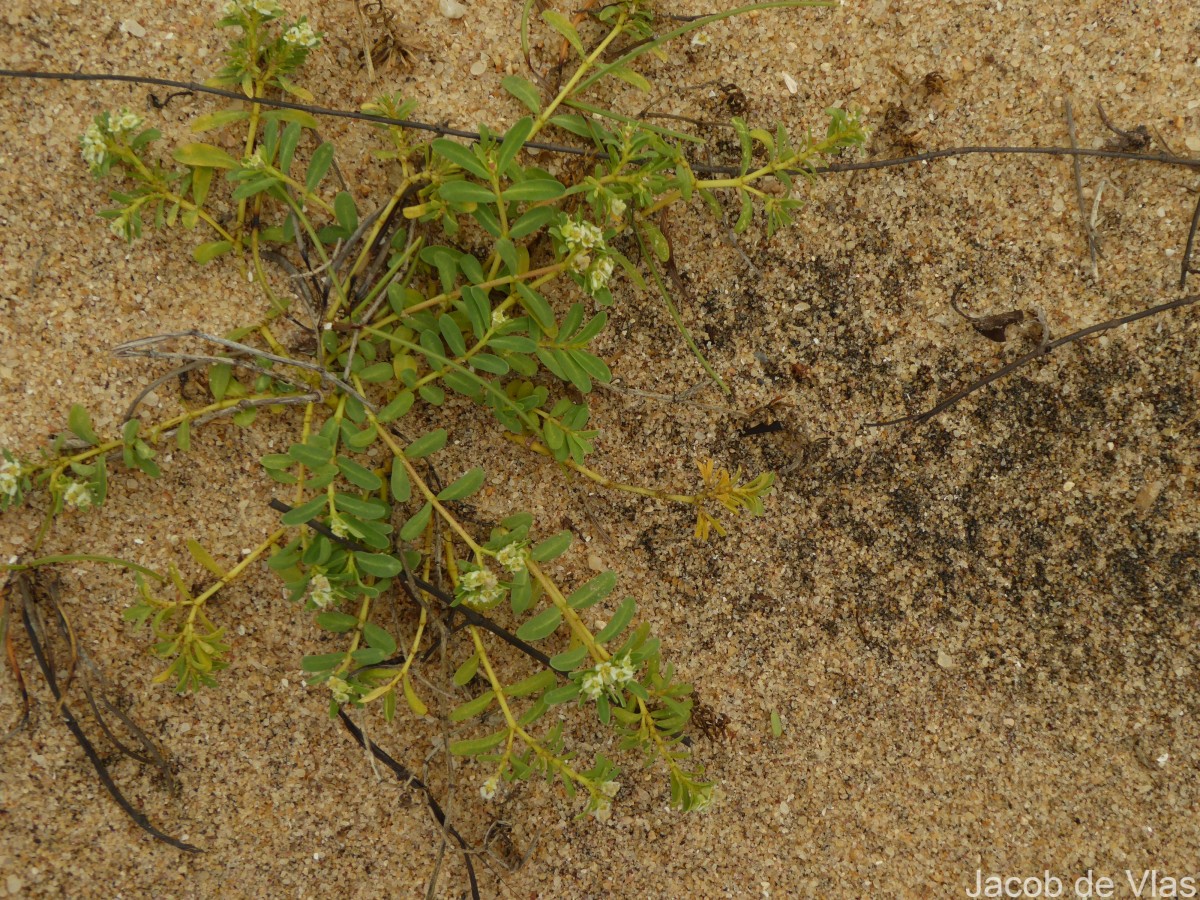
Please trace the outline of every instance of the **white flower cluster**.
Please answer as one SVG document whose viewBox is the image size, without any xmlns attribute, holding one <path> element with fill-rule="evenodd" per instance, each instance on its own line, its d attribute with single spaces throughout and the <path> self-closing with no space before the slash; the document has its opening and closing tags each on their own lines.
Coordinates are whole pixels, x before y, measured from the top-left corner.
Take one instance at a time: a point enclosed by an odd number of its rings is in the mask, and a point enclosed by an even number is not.
<svg viewBox="0 0 1200 900">
<path fill-rule="evenodd" d="M 526 542 L 522 541 L 514 541 L 498 551 L 496 555 L 497 562 L 511 574 L 516 575 L 526 569 L 527 565 Z"/>
<path fill-rule="evenodd" d="M 0 498 L 7 503 L 16 500 L 20 492 L 20 481 L 22 470 L 20 463 L 8 457 L 7 453 L 0 456 Z"/>
<path fill-rule="evenodd" d="M 323 574 L 318 574 L 310 580 L 311 593 L 310 598 L 316 607 L 323 609 L 327 608 L 335 603 L 335 597 L 333 589 L 327 577 Z"/>
<path fill-rule="evenodd" d="M 321 38 L 312 28 L 306 19 L 302 18 L 295 24 L 286 30 L 283 35 L 284 42 L 291 46 L 308 50 L 314 49 L 321 44 Z"/>
<path fill-rule="evenodd" d="M 107 147 L 103 131 L 97 123 L 93 122 L 88 127 L 80 138 L 82 156 L 91 169 L 97 168 L 105 162 Z"/>
<path fill-rule="evenodd" d="M 137 131 L 143 123 L 142 117 L 125 109 L 100 116 L 90 124 L 80 138 L 81 151 L 84 159 L 91 168 L 96 169 L 104 163 L 107 156 L 108 148 L 107 142 L 109 138 L 120 139 L 125 138 Z"/>
<path fill-rule="evenodd" d="M 339 705 L 349 703 L 352 698 L 352 689 L 348 682 L 337 676 L 331 676 L 326 682 L 331 692 L 332 697 Z"/>
<path fill-rule="evenodd" d="M 587 812 L 603 823 L 608 822 L 611 816 L 612 800 L 620 790 L 620 782 L 608 781 L 601 784 L 597 795 L 592 795 L 589 801 Z"/>
<path fill-rule="evenodd" d="M 615 658 L 600 663 L 582 676 L 581 690 L 589 699 L 596 700 L 608 688 L 620 688 L 633 679 L 636 673 L 636 668 L 627 656 Z"/>
<path fill-rule="evenodd" d="M 93 500 L 93 496 L 88 486 L 82 482 L 76 481 L 71 481 L 67 486 L 62 497 L 66 503 L 71 506 L 80 509 L 88 509 L 92 504 Z"/>
<path fill-rule="evenodd" d="M 579 222 L 569 220 L 560 227 L 561 236 L 571 257 L 571 267 L 573 271 L 583 276 L 586 289 L 593 294 L 605 287 L 614 269 L 613 260 L 607 255 L 602 230 L 590 222 Z M 623 213 L 624 204 L 617 200 L 612 203 L 615 210 L 617 203 L 621 203 Z"/>
<path fill-rule="evenodd" d="M 492 608 L 503 599 L 505 591 L 496 574 L 488 568 L 485 567 L 463 573 L 457 584 L 457 594 L 462 603 L 474 609 L 481 610 Z"/>
<path fill-rule="evenodd" d="M 254 12 L 266 20 L 277 18 L 284 13 L 277 0 L 236 0 L 231 0 L 226 5 L 222 14 L 227 17 L 240 15 L 246 12 Z"/>
<path fill-rule="evenodd" d="M 560 229 L 563 239 L 569 250 L 581 249 L 586 250 L 604 246 L 603 234 L 597 226 L 588 222 L 577 222 L 569 219 Z"/>
<path fill-rule="evenodd" d="M 483 799 L 490 801 L 496 796 L 498 789 L 498 777 L 493 775 L 484 782 L 480 789 L 480 794 Z"/>
</svg>

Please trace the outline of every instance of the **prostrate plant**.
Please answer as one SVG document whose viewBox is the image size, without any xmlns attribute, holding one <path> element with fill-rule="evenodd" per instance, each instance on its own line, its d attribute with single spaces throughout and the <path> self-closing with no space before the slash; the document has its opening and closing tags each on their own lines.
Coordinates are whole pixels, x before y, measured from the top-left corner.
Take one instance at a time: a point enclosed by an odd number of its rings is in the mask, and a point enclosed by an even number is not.
<svg viewBox="0 0 1200 900">
<path fill-rule="evenodd" d="M 526 79 L 509 75 L 503 86 L 530 111 L 501 135 L 484 126 L 470 146 L 443 137 L 421 144 L 401 125 L 378 125 L 386 144 L 376 156 L 398 170 L 393 194 L 365 218 L 351 193 L 324 188 L 335 153 L 328 142 L 301 154 L 316 120 L 298 109 L 266 109 L 260 101 L 278 90 L 309 98 L 290 78 L 321 38 L 304 19 L 288 24 L 275 0 L 235 0 L 218 24 L 238 32 L 214 86 L 235 87 L 247 100 L 196 119 L 193 132 L 243 128 L 238 157 L 214 143 L 189 143 L 173 151 L 174 166 L 151 157 L 160 133 L 126 111 L 99 115 L 81 139 L 84 158 L 96 176 L 122 179 L 106 216 L 119 236 L 133 240 L 147 223 L 211 231 L 193 252 L 201 264 L 229 254 L 249 271 L 269 303 L 266 315 L 222 339 L 190 332 L 131 341 L 117 352 L 207 365 L 212 402 L 145 429 L 131 417 L 119 440 L 101 441 L 81 406 L 73 408 L 68 427 L 83 446 L 71 452 L 61 440 L 39 461 L 21 461 L 6 451 L 0 467 L 0 504 L 21 503 L 35 482 L 51 493 L 46 525 L 65 506 L 100 506 L 106 497 L 108 456 L 120 450 L 124 465 L 157 477 L 156 449 L 170 433 L 186 451 L 192 426 L 222 413 L 249 427 L 263 406 L 304 405 L 297 436 L 286 452 L 263 457 L 264 470 L 291 495 L 277 530 L 227 572 L 194 540 L 188 550 L 217 580 L 197 594 L 171 569 L 172 597 L 160 597 L 138 576 L 140 599 L 125 615 L 151 625 L 166 678 L 182 692 L 213 683 L 229 645 L 206 611 L 211 598 L 263 555 L 320 628 L 345 636 L 342 650 L 303 658 L 308 683 L 328 686 L 331 711 L 379 704 L 390 722 L 402 703 L 416 717 L 429 712 L 415 677 L 432 642 L 446 638 L 457 665 L 453 681 L 471 697 L 447 712 L 451 722 L 475 725 L 449 747 L 490 767 L 480 793 L 491 799 L 501 783 L 541 773 L 587 795 L 586 811 L 605 820 L 619 787 L 616 765 L 598 754 L 590 767 L 577 763 L 559 722 L 544 724 L 552 706 L 584 705 L 620 734 L 620 747 L 666 764 L 673 804 L 688 811 L 705 808 L 713 791 L 680 742 L 691 711 L 690 686 L 678 680 L 629 596 L 610 607 L 604 627 L 593 632 L 580 613 L 610 598 L 618 579 L 611 569 L 571 588 L 548 567 L 572 544 L 569 531 L 541 537 L 529 512 L 515 511 L 482 537 L 456 507 L 486 483 L 484 467 L 474 466 L 444 485 L 432 461 L 450 439 L 451 419 L 412 438 L 401 431 L 405 421 L 428 420 L 452 391 L 485 410 L 517 447 L 555 459 L 564 470 L 610 488 L 695 506 L 697 538 L 726 533 L 730 513 L 760 515 L 774 477 L 767 472 L 745 481 L 709 460 L 698 461 L 702 487 L 689 494 L 616 483 L 586 465 L 597 439 L 586 398 L 611 372 L 590 345 L 606 326 L 618 270 L 644 292 L 640 268 L 617 249 L 617 237 L 631 231 L 655 280 L 671 249 L 652 216 L 696 195 L 721 216 L 720 191 L 733 192 L 740 207 L 736 230 L 747 229 L 760 202 L 769 234 L 791 221 L 797 175 L 812 177 L 814 162 L 864 139 L 857 117 L 833 109 L 824 137 L 754 129 L 734 119 L 742 157 L 737 176 L 697 178 L 685 151 L 691 138 L 597 107 L 583 96 L 606 77 L 648 88 L 632 65 L 643 55 L 716 20 L 756 9 L 823 4 L 774 2 L 707 16 L 656 37 L 653 14 L 643 3 L 626 0 L 596 9 L 590 45 L 566 16 L 549 9 L 541 17 L 576 54 L 575 69 L 549 101 Z M 597 161 L 591 174 L 572 184 L 522 160 L 522 147 L 550 130 L 584 139 Z M 399 639 L 379 623 L 402 595 L 412 599 L 411 630 Z M 413 104 L 389 95 L 363 109 L 398 121 L 412 114 Z M 272 264 L 291 274 L 296 296 L 276 296 L 265 275 Z M 310 333 L 309 347 L 286 347 L 280 317 Z M 467 620 L 460 638 L 436 631 L 446 610 Z M 514 652 L 538 664 L 534 672 L 511 681 Z M 513 635 L 490 619 L 504 604 L 517 624 Z M 230 185 L 228 209 L 213 197 L 216 172 Z M 164 349 L 184 338 L 211 345 L 201 353 Z M 523 14 L 522 39 L 528 41 L 532 0 Z M 371 447 L 385 452 L 383 466 L 364 455 Z"/>
</svg>

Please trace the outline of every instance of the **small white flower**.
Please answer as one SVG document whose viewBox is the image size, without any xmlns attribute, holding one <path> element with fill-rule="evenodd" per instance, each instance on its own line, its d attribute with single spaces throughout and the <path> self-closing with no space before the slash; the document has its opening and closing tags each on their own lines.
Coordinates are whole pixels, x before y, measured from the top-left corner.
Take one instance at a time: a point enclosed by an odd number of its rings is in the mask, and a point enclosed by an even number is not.
<svg viewBox="0 0 1200 900">
<path fill-rule="evenodd" d="M 111 232 L 117 237 L 128 240 L 129 238 L 129 223 L 126 217 L 123 215 L 112 220 L 109 227 Z"/>
<path fill-rule="evenodd" d="M 525 542 L 519 541 L 508 544 L 496 554 L 497 562 L 513 575 L 518 574 L 526 568 Z"/>
<path fill-rule="evenodd" d="M 711 37 L 709 33 L 702 31 L 698 31 L 693 37 L 690 42 L 692 47 L 701 47 L 708 46 L 711 41 Z"/>
<path fill-rule="evenodd" d="M 484 610 L 495 606 L 503 599 L 505 591 L 495 572 L 485 567 L 464 573 L 460 578 L 457 587 L 457 593 L 462 602 L 473 609 Z"/>
<path fill-rule="evenodd" d="M 604 690 L 604 682 L 600 674 L 593 670 L 585 673 L 582 678 L 581 687 L 581 692 L 591 700 L 597 700 Z"/>
<path fill-rule="evenodd" d="M 498 328 L 508 321 L 509 321 L 509 317 L 500 308 L 492 311 L 491 322 L 492 328 Z"/>
<path fill-rule="evenodd" d="M 86 484 L 78 481 L 72 481 L 67 487 L 63 495 L 64 501 L 69 505 L 81 509 L 87 509 L 92 505 L 93 499 L 92 493 Z"/>
<path fill-rule="evenodd" d="M 619 221 L 623 219 L 625 213 L 627 208 L 625 201 L 619 198 L 613 198 L 610 203 L 609 208 L 612 219 Z"/>
<path fill-rule="evenodd" d="M 82 156 L 91 168 L 96 168 L 102 165 L 106 157 L 107 147 L 102 129 L 94 122 L 88 126 L 80 139 Z"/>
<path fill-rule="evenodd" d="M 258 170 L 264 168 L 266 164 L 262 155 L 262 147 L 257 147 L 251 155 L 251 156 L 244 160 L 244 166 L 248 169 Z"/>
<path fill-rule="evenodd" d="M 333 699 L 340 705 L 350 702 L 352 694 L 350 685 L 343 679 L 337 676 L 332 676 L 327 680 L 327 684 L 331 692 Z"/>
<path fill-rule="evenodd" d="M 246 8 L 257 13 L 261 16 L 268 19 L 278 17 L 282 15 L 283 11 L 279 4 L 276 0 L 250 0 L 245 4 Z"/>
<path fill-rule="evenodd" d="M 581 248 L 588 249 L 604 246 L 603 234 L 599 228 L 590 222 L 577 222 L 570 220 L 561 226 L 560 232 L 569 249 Z"/>
<path fill-rule="evenodd" d="M 620 658 L 620 659 L 613 661 L 610 670 L 612 683 L 617 686 L 623 686 L 633 679 L 636 673 L 636 668 L 626 655 Z"/>
<path fill-rule="evenodd" d="M 574 272 L 581 273 L 585 272 L 591 263 L 591 255 L 585 252 L 581 252 L 573 256 L 570 263 L 570 267 Z"/>
<path fill-rule="evenodd" d="M 612 803 L 610 798 L 602 795 L 600 796 L 593 795 L 589 800 L 587 811 L 590 815 L 594 816 L 599 822 L 606 823 L 610 820 L 611 816 Z M 612 781 L 605 784 L 615 784 Z"/>
<path fill-rule="evenodd" d="M 345 539 L 350 533 L 347 525 L 343 519 L 335 513 L 330 516 L 329 526 L 332 533 L 337 537 Z"/>
<path fill-rule="evenodd" d="M 494 775 L 484 782 L 480 789 L 480 794 L 483 799 L 489 801 L 493 799 L 496 795 L 498 787 L 498 778 Z"/>
<path fill-rule="evenodd" d="M 17 475 L 0 467 L 0 496 L 8 500 L 14 500 L 19 492 L 19 484 Z"/>
<path fill-rule="evenodd" d="M 600 792 L 606 797 L 610 799 L 615 798 L 620 789 L 620 783 L 615 781 L 608 781 L 600 784 Z"/>
<path fill-rule="evenodd" d="M 610 257 L 604 256 L 597 260 L 588 273 L 588 281 L 589 291 L 593 294 L 605 287 L 614 269 L 614 265 Z"/>
<path fill-rule="evenodd" d="M 311 579 L 310 584 L 312 592 L 310 598 L 315 606 L 323 609 L 328 607 L 334 603 L 335 599 L 332 587 L 327 577 L 323 574 L 318 574 Z"/>
<path fill-rule="evenodd" d="M 132 133 L 142 125 L 143 119 L 139 116 L 127 110 L 123 110 L 118 114 L 110 116 L 110 131 L 115 135 L 124 135 Z"/>
<path fill-rule="evenodd" d="M 305 19 L 302 19 L 285 31 L 283 37 L 284 42 L 292 46 L 311 50 L 320 45 L 321 39 L 313 30 L 311 26 Z"/>
</svg>

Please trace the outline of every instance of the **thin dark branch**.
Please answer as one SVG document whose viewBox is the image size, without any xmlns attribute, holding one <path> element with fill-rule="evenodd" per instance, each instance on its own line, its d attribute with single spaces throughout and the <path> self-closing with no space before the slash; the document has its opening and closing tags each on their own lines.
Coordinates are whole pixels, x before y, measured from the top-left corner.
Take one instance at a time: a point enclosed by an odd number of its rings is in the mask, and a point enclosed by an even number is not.
<svg viewBox="0 0 1200 900">
<path fill-rule="evenodd" d="M 129 802 L 117 786 L 104 763 L 65 702 L 53 667 L 49 662 L 37 628 L 31 619 L 30 608 L 35 602 L 28 575 L 20 575 L 18 579 L 18 588 L 22 595 L 22 617 L 36 661 L 58 705 L 58 709 L 64 721 L 96 772 L 102 784 L 120 807 L 137 826 L 158 840 L 189 853 L 201 853 L 201 849 L 170 836 L 159 830 L 149 821 L 148 817 Z"/>
<path fill-rule="evenodd" d="M 1127 315 L 1090 326 L 1041 345 L 1035 350 L 1030 352 L 946 398 L 927 411 L 886 421 L 865 423 L 865 427 L 876 428 L 909 423 L 920 424 L 932 418 L 978 390 L 1006 376 L 1016 370 L 1066 344 L 1157 314 L 1192 304 L 1200 300 L 1200 294 L 1188 296 Z"/>
<path fill-rule="evenodd" d="M 1191 267 L 1191 258 L 1197 230 L 1200 225 L 1200 198 L 1198 196 L 1191 221 L 1183 255 L 1181 266 L 1180 290 L 1185 289 L 1187 276 L 1194 271 Z"/>
<path fill-rule="evenodd" d="M 339 716 L 343 725 L 362 748 L 368 749 L 375 758 L 393 771 L 401 782 L 412 785 L 424 794 L 430 809 L 439 825 L 454 838 L 460 846 L 468 874 L 472 897 L 479 900 L 480 896 L 477 878 L 466 841 L 448 820 L 440 805 L 426 784 L 411 771 L 376 745 L 373 741 L 369 743 L 361 730 L 343 710 L 339 709 Z"/>
<path fill-rule="evenodd" d="M 1152 162 L 1189 168 L 1200 168 L 1200 160 L 1165 154 L 1137 153 L 1113 150 L 1059 147 L 966 146 L 929 152 L 905 157 L 854 163 L 839 163 L 807 170 L 816 174 L 873 170 L 953 157 L 980 154 L 1011 154 L 1073 156 Z M 139 84 L 151 84 L 189 90 L 246 102 L 251 102 L 244 94 L 194 83 L 146 76 L 31 71 L 0 69 L 0 77 L 96 82 L 110 81 Z M 480 136 L 478 132 L 410 120 L 397 119 L 365 113 L 321 107 L 272 98 L 258 97 L 252 101 L 263 106 L 304 111 L 316 115 L 358 120 L 415 129 L 442 135 L 478 140 Z M 529 141 L 525 146 L 543 151 L 580 156 L 595 155 L 595 148 L 583 148 Z M 740 175 L 739 167 L 695 164 L 691 169 L 702 174 Z"/>
<path fill-rule="evenodd" d="M 1077 204 L 1088 247 L 1093 281 L 1097 281 L 1099 277 L 1098 268 L 1098 254 L 1096 234 L 1089 217 L 1083 193 L 1081 166 L 1080 156 L 1072 156 L 1073 178 Z M 1071 148 L 1078 148 L 1076 127 L 1070 97 L 1063 96 L 1064 108 Z"/>
</svg>

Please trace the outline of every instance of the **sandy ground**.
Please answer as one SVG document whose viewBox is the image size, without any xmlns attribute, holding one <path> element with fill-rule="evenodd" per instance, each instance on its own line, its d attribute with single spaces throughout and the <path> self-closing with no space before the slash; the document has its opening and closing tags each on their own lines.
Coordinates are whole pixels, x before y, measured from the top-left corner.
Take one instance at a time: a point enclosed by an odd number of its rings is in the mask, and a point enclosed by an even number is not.
<svg viewBox="0 0 1200 900">
<path fill-rule="evenodd" d="M 686 510 L 570 486 L 545 460 L 519 455 L 464 409 L 461 439 L 497 460 L 487 517 L 529 507 L 547 532 L 571 526 L 583 540 L 558 571 L 568 583 L 587 576 L 587 554 L 616 569 L 684 675 L 695 681 L 710 727 L 696 733 L 695 754 L 722 787 L 711 812 L 686 818 L 667 809 L 665 784 L 630 760 L 612 823 L 584 822 L 558 790 L 534 781 L 483 804 L 475 766 L 459 766 L 450 790 L 435 724 L 372 721 L 372 737 L 439 790 L 464 836 L 493 852 L 478 859 L 485 897 L 959 897 L 989 875 L 1035 877 L 1114 879 L 1114 897 L 1138 896 L 1126 879 L 1200 877 L 1198 402 L 1200 331 L 1195 307 L 1141 322 L 1062 349 L 918 428 L 872 430 L 864 422 L 925 409 L 943 395 L 1032 348 L 1037 333 L 1013 328 L 1005 345 L 983 339 L 949 308 L 953 291 L 971 314 L 1043 310 L 1053 336 L 1178 297 L 1179 262 L 1198 184 L 1191 169 L 1085 160 L 1081 177 L 1103 251 L 1093 279 L 1068 160 L 986 155 L 819 181 L 797 226 L 768 242 L 759 222 L 735 242 L 698 208 L 675 214 L 684 314 L 734 393 L 700 392 L 702 407 L 597 393 L 592 406 L 604 433 L 595 466 L 626 481 L 677 488 L 695 485 L 695 457 L 781 474 L 766 516 L 707 546 L 693 542 Z M 35 679 L 32 726 L 0 743 L 0 895 L 39 897 L 417 897 L 434 867 L 441 835 L 419 796 L 373 769 L 326 712 L 326 693 L 302 686 L 299 659 L 329 642 L 280 597 L 279 584 L 258 566 L 214 611 L 235 637 L 235 658 L 219 689 L 181 698 L 157 685 L 143 635 L 122 621 L 131 581 L 99 566 L 63 569 L 65 604 L 84 644 L 148 731 L 170 751 L 183 787 L 173 798 L 132 762 L 114 763 L 119 782 L 156 822 L 207 851 L 192 857 L 151 841 L 116 809 Z M 1190 2 L 860 2 L 836 9 L 767 14 L 715 27 L 707 46 L 677 48 L 651 71 L 662 88 L 654 108 L 704 118 L 821 128 L 824 107 L 855 104 L 874 128 L 873 156 L 968 144 L 1064 145 L 1063 95 L 1072 96 L 1082 147 L 1106 142 L 1095 102 L 1123 129 L 1145 124 L 1182 155 L 1200 150 L 1200 14 Z M 33 454 L 78 400 L 105 433 L 157 368 L 112 359 L 106 348 L 134 336 L 189 327 L 220 333 L 244 321 L 255 298 L 232 265 L 196 268 L 186 233 L 152 234 L 129 248 L 93 215 L 106 201 L 79 158 L 77 137 L 98 110 L 127 106 L 160 121 L 170 142 L 214 100 L 186 97 L 155 113 L 143 87 L 0 80 L 0 445 Z M 193 536 L 227 561 L 271 528 L 270 485 L 254 460 L 288 440 L 285 421 L 244 432 L 222 424 L 197 434 L 193 454 L 166 454 L 162 480 L 117 474 L 103 512 L 62 518 L 45 549 L 113 553 L 164 568 Z M 458 22 L 439 16 L 434 2 L 391 2 L 407 40 L 420 45 L 412 71 L 389 67 L 372 87 L 339 41 L 356 40 L 350 3 L 298 4 L 331 39 L 302 79 L 324 105 L 351 108 L 387 88 L 418 99 L 425 120 L 504 126 L 520 114 L 498 83 L 523 67 L 513 24 L 517 3 L 473 3 Z M 0 13 L 3 66 L 202 79 L 216 67 L 221 37 L 210 28 L 218 3 L 16 1 Z M 658 301 L 625 292 L 600 347 L 624 387 L 671 393 L 702 380 Z M 366 151 L 370 128 L 328 123 L 347 178 L 365 192 L 382 184 Z M 4 515 L 0 546 L 5 558 L 28 548 L 39 515 L 27 509 Z M 435 894 L 452 898 L 465 890 L 462 862 L 447 853 Z M 603 733 L 583 721 L 571 733 L 582 753 L 612 752 Z M 18 717 L 17 691 L 5 675 L 0 723 Z M 780 431 L 742 437 L 769 414 L 754 409 L 771 402 Z M 168 414 L 177 398 L 160 388 L 151 409 Z M 26 674 L 33 662 L 23 636 L 14 647 Z M 646 101 L 620 93 L 613 102 L 636 112 Z"/>
</svg>

